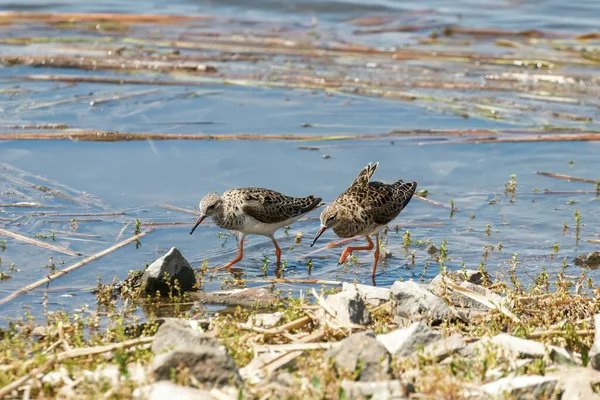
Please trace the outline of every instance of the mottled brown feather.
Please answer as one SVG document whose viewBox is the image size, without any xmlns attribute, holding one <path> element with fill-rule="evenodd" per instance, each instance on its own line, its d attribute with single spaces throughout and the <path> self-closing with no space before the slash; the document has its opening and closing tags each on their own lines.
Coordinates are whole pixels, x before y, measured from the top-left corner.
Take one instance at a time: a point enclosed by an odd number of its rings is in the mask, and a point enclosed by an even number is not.
<svg viewBox="0 0 600 400">
<path fill-rule="evenodd" d="M 318 207 L 322 200 L 321 198 L 317 198 L 312 195 L 302 198 L 297 198 L 284 195 L 276 191 L 256 188 L 246 188 L 243 200 L 242 211 L 251 217 L 262 223 L 270 224 L 283 222 L 289 219 L 306 213 Z"/>
<path fill-rule="evenodd" d="M 374 181 L 370 183 L 370 179 L 377 168 L 378 162 L 373 165 L 369 164 L 361 171 L 350 187 L 339 196 L 330 206 L 330 210 L 341 210 L 336 214 L 339 221 L 343 219 L 344 223 L 336 224 L 333 229 L 336 234 L 341 237 L 349 237 L 368 234 L 375 231 L 381 226 L 386 225 L 397 217 L 410 201 L 414 194 L 418 184 L 414 182 L 405 183 L 401 180 L 391 184 Z"/>
</svg>

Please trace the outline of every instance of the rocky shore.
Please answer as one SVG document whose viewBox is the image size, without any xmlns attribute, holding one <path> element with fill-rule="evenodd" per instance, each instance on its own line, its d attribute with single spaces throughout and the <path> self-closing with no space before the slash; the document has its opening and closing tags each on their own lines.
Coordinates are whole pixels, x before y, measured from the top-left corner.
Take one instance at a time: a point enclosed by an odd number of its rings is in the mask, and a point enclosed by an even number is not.
<svg viewBox="0 0 600 400">
<path fill-rule="evenodd" d="M 115 334 L 100 336 L 106 342 L 96 346 L 95 340 L 79 341 L 77 318 L 63 316 L 45 326 L 21 325 L 2 332 L 3 353 L 0 362 L 0 375 L 4 375 L 0 392 L 2 398 L 54 397 L 59 398 L 108 398 L 163 399 L 168 396 L 179 399 L 301 399 L 314 398 L 365 399 L 453 398 L 476 399 L 589 399 L 600 398 L 600 312 L 595 288 L 573 287 L 572 282 L 557 280 L 555 292 L 543 291 L 547 284 L 539 279 L 528 291 L 511 288 L 500 282 L 492 283 L 485 270 L 444 271 L 430 282 L 398 281 L 388 288 L 346 282 L 334 290 L 313 290 L 302 298 L 286 298 L 266 288 L 243 288 L 210 294 L 192 290 L 193 269 L 175 248 L 145 270 L 138 280 L 146 296 L 174 287 L 171 279 L 185 277 L 188 282 L 174 302 L 202 302 L 220 299 L 231 308 L 208 316 L 157 317 L 134 326 L 121 326 L 122 336 L 118 341 Z M 27 362 L 11 356 L 8 345 L 26 336 L 47 346 L 42 350 L 31 343 Z"/>
</svg>

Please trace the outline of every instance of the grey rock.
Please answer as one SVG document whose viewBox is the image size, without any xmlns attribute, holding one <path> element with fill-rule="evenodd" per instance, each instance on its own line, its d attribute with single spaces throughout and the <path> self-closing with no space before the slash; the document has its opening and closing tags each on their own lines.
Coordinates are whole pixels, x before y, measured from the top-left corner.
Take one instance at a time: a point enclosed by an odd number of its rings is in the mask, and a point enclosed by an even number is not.
<svg viewBox="0 0 600 400">
<path fill-rule="evenodd" d="M 461 334 L 456 334 L 448 337 L 425 346 L 422 353 L 426 358 L 433 359 L 438 362 L 443 360 L 451 355 L 456 353 L 466 347 L 466 343 Z"/>
<path fill-rule="evenodd" d="M 357 379 L 360 381 L 371 381 L 385 379 L 390 372 L 391 355 L 381 343 L 377 340 L 372 332 L 361 332 L 356 333 L 341 341 L 339 345 L 327 351 L 324 357 L 333 359 L 337 368 L 352 372 L 356 371 L 358 366 L 361 365 L 361 372 Z"/>
<path fill-rule="evenodd" d="M 415 322 L 407 328 L 399 329 L 385 334 L 377 335 L 377 340 L 384 345 L 387 350 L 396 357 L 403 357 L 408 356 L 417 351 L 419 347 L 431 344 L 440 340 L 442 336 L 439 332 L 433 331 L 425 322 Z"/>
<path fill-rule="evenodd" d="M 153 294 L 158 291 L 163 295 L 169 294 L 171 290 L 174 290 L 174 284 L 177 279 L 180 293 L 184 293 L 192 288 L 196 282 L 194 271 L 189 263 L 175 247 L 172 247 L 168 253 L 154 261 L 143 273 L 140 282 L 146 293 Z"/>
<path fill-rule="evenodd" d="M 575 257 L 574 262 L 577 266 L 590 268 L 595 269 L 600 267 L 600 252 L 597 251 Z"/>
<path fill-rule="evenodd" d="M 594 341 L 589 353 L 589 365 L 596 370 L 600 370 L 600 314 L 596 314 L 594 317 L 595 332 L 594 335 Z"/>
<path fill-rule="evenodd" d="M 156 354 L 169 350 L 173 350 L 177 349 L 186 350 L 198 348 L 203 348 L 204 346 L 217 347 L 221 347 L 225 350 L 224 346 L 214 337 L 204 333 L 199 329 L 193 329 L 187 320 L 179 319 L 168 319 L 159 327 L 154 337 L 152 344 L 152 351 Z"/>
<path fill-rule="evenodd" d="M 391 290 L 387 288 L 373 286 L 360 284 L 356 284 L 344 282 L 342 285 L 342 291 L 351 291 L 358 290 L 359 294 L 363 297 L 368 304 L 374 306 L 378 306 L 390 300 L 391 300 Z"/>
<path fill-rule="evenodd" d="M 220 349 L 206 346 L 201 350 L 175 350 L 157 355 L 154 359 L 151 365 L 151 369 L 157 380 L 170 380 L 172 375 L 172 370 L 176 370 L 179 368 L 188 368 L 190 373 L 197 381 L 210 387 L 221 387 L 230 385 L 234 385 L 238 387 L 242 387 L 242 380 L 232 359 Z"/>
<path fill-rule="evenodd" d="M 580 367 L 570 368 L 569 366 L 549 375 L 554 376 L 559 378 L 558 388 L 562 393 L 562 399 L 575 400 L 589 400 L 600 399 L 600 396 L 592 390 L 592 386 L 600 383 L 600 373 L 593 369 Z"/>
<path fill-rule="evenodd" d="M 495 304 L 500 304 L 507 305 L 508 300 L 494 292 L 480 285 L 484 280 L 484 276 L 481 272 L 473 270 L 455 271 L 444 274 L 438 274 L 430 284 L 428 289 L 437 296 L 449 298 L 453 305 L 459 307 L 479 309 L 487 309 L 487 306 L 469 297 L 460 294 L 451 290 L 446 288 L 446 282 L 451 281 L 484 296 L 488 300 Z"/>
<path fill-rule="evenodd" d="M 240 386 L 242 381 L 239 373 L 233 361 L 225 348 L 216 338 L 193 329 L 184 320 L 178 321 L 168 320 L 159 327 L 152 344 L 152 350 L 156 355 L 153 361 L 151 369 L 158 380 L 171 380 L 171 369 L 182 366 L 189 368 L 191 374 L 200 382 L 213 386 L 221 386 L 231 384 Z"/>
<path fill-rule="evenodd" d="M 215 304 L 233 306 L 252 307 L 263 304 L 268 306 L 277 300 L 273 292 L 263 288 L 244 288 L 225 291 L 203 292 L 205 291 L 190 292 L 188 295 L 190 300 L 206 304 Z"/>
<path fill-rule="evenodd" d="M 434 323 L 438 323 L 443 320 L 454 319 L 457 315 L 444 301 L 412 280 L 404 282 L 396 281 L 391 288 L 393 304 L 393 313 L 397 319 L 406 318 L 413 322 L 423 319 L 429 319 Z"/>
<path fill-rule="evenodd" d="M 345 325 L 356 324 L 365 325 L 371 322 L 370 311 L 366 307 L 366 302 L 356 289 L 351 290 L 343 291 L 327 297 L 325 301 L 326 305 L 333 311 L 336 317 L 337 321 Z"/>
<path fill-rule="evenodd" d="M 463 282 L 467 282 L 478 285 L 482 284 L 489 279 L 489 275 L 476 270 L 466 269 L 468 270 L 452 271 L 448 271 L 445 273 L 438 274 L 429 284 L 428 289 L 437 296 L 441 296 L 446 295 L 444 281 L 447 279 L 452 279 L 455 283 L 459 284 Z"/>
<path fill-rule="evenodd" d="M 491 290 L 479 285 L 464 281 L 460 285 L 460 286 L 473 291 L 482 295 L 489 301 L 496 305 L 500 305 L 509 306 L 509 301 L 504 297 L 499 295 Z M 454 305 L 467 308 L 488 308 L 487 306 L 478 301 L 462 295 L 453 291 L 451 298 Z"/>
<path fill-rule="evenodd" d="M 343 380 L 341 386 L 345 393 L 348 399 L 393 400 L 407 399 L 410 394 L 415 392 L 414 387 L 411 383 L 403 382 L 399 380 L 395 380 L 371 382 L 356 382 L 347 380 Z"/>
<path fill-rule="evenodd" d="M 544 398 L 552 398 L 558 382 L 557 377 L 531 375 L 529 376 L 523 376 L 503 378 L 480 387 L 484 392 L 497 398 L 506 398 L 503 396 L 510 396 L 519 399 Z"/>
<path fill-rule="evenodd" d="M 485 374 L 485 378 L 489 380 L 496 380 L 505 377 L 513 377 L 517 376 L 518 372 L 528 365 L 533 363 L 534 359 L 527 358 L 525 359 L 518 359 L 511 362 L 508 366 L 504 365 L 487 370 Z"/>
<path fill-rule="evenodd" d="M 472 350 L 481 354 L 488 348 L 495 352 L 497 349 L 506 356 L 521 358 L 544 358 L 546 355 L 546 346 L 542 343 L 532 340 L 519 338 L 503 333 L 490 338 L 484 338 L 475 343 Z M 574 363 L 574 356 L 564 349 L 557 346 L 550 345 L 548 347 L 550 359 L 557 363 Z"/>
</svg>

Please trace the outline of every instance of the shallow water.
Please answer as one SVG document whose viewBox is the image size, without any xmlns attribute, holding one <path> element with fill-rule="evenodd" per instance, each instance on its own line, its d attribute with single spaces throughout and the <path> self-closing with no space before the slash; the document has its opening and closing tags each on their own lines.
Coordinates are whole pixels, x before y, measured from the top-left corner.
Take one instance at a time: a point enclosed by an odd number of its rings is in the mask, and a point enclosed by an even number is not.
<svg viewBox="0 0 600 400">
<path fill-rule="evenodd" d="M 600 248 L 586 240 L 599 238 L 599 201 L 592 184 L 572 182 L 536 175 L 541 170 L 598 180 L 600 142 L 465 143 L 463 137 L 423 136 L 398 136 L 369 140 L 323 141 L 326 136 L 383 133 L 398 129 L 477 129 L 538 128 L 554 124 L 574 128 L 597 129 L 596 87 L 590 80 L 576 103 L 546 102 L 519 97 L 519 93 L 405 88 L 415 94 L 456 99 L 448 102 L 427 100 L 403 101 L 312 89 L 263 87 L 210 81 L 197 85 L 165 86 L 85 83 L 27 82 L 13 77 L 41 74 L 120 76 L 111 72 L 88 72 L 15 66 L 0 68 L 0 88 L 17 92 L 2 92 L 2 125 L 37 123 L 65 123 L 72 129 L 149 133 L 311 135 L 316 140 L 294 141 L 245 140 L 153 141 L 106 143 L 66 141 L 0 141 L 0 204 L 22 201 L 41 203 L 33 208 L 0 207 L 0 227 L 30 237 L 55 234 L 55 239 L 39 239 L 90 256 L 133 234 L 136 217 L 144 223 L 184 223 L 188 225 L 158 226 L 142 240 L 140 249 L 130 244 L 49 284 L 49 307 L 71 309 L 96 302 L 89 290 L 101 275 L 103 282 L 125 277 L 129 270 L 142 268 L 171 247 L 177 247 L 196 268 L 206 259 L 210 266 L 219 266 L 236 255 L 236 240 L 219 237 L 220 229 L 208 223 L 189 236 L 193 215 L 160 207 L 165 204 L 192 210 L 206 192 L 246 186 L 265 186 L 294 196 L 317 195 L 329 202 L 345 189 L 366 162 L 381 162 L 375 178 L 383 181 L 414 180 L 445 208 L 415 198 L 390 227 L 385 245 L 392 254 L 379 269 L 376 285 L 387 286 L 399 278 L 430 279 L 439 272 L 439 265 L 427 254 L 427 239 L 438 247 L 447 239 L 450 268 L 476 268 L 481 263 L 484 245 L 502 243 L 502 249 L 489 255 L 486 267 L 492 274 L 505 274 L 516 252 L 519 277 L 535 276 L 545 268 L 550 272 L 559 272 L 566 257 L 569 275 L 579 276 L 580 270 L 572 265 L 573 256 Z M 385 47 L 414 43 L 428 34 L 415 32 L 352 36 L 351 18 L 397 13 L 404 24 L 450 24 L 521 31 L 533 29 L 585 34 L 597 27 L 591 17 L 599 6 L 591 1 L 563 6 L 557 2 L 528 2 L 511 5 L 507 2 L 421 2 L 418 9 L 432 12 L 401 14 L 415 10 L 414 4 L 399 2 L 254 2 L 251 9 L 241 2 L 104 2 L 100 4 L 26 1 L 18 3 L 0 2 L 1 10 L 72 12 L 135 12 L 179 14 L 190 13 L 263 20 L 289 27 L 290 21 L 309 26 L 312 15 L 317 17 L 322 35 Z M 4 272 L 12 262 L 19 269 L 10 280 L 0 282 L 0 297 L 44 277 L 50 260 L 60 269 L 81 259 L 6 238 L 6 249 L 0 255 Z M 318 228 L 318 211 L 277 235 L 286 263 L 286 278 L 308 278 L 306 255 L 335 239 L 328 231 L 311 250 L 309 240 Z M 441 77 L 454 76 L 482 83 L 486 70 L 520 72 L 518 68 L 454 64 L 419 59 L 377 74 L 364 67 L 351 73 L 366 79 L 411 75 L 412 67 Z M 370 283 L 372 253 L 357 252 L 358 261 L 339 268 L 336 262 L 343 248 L 332 248 L 312 256 L 311 278 Z M 248 279 L 263 279 L 263 258 L 275 259 L 270 239 L 249 236 L 242 267 Z M 20 316 L 25 308 L 39 314 L 45 285 L 2 306 L 4 316 Z M 473 104 L 484 95 L 504 102 L 500 119 L 474 112 Z M 10 54 L 60 53 L 60 45 L 3 46 Z M 253 64 L 217 64 L 225 73 L 257 70 L 266 63 Z M 590 123 L 557 118 L 555 113 L 580 113 L 591 117 Z M 32 185 L 43 185 L 73 196 L 70 200 L 39 191 Z M 491 40 L 472 44 L 491 53 L 503 53 Z M 571 66 L 559 71 L 593 76 L 593 70 Z M 504 185 L 516 174 L 516 193 L 513 202 Z M 221 289 L 223 273 L 204 286 L 205 290 Z M 574 211 L 578 209 L 583 223 L 576 243 Z M 418 243 L 405 250 L 403 237 L 407 229 Z M 331 74 L 340 73 L 342 67 L 323 64 L 318 67 Z M 239 31 L 245 24 L 234 22 L 218 29 Z M 266 62 L 273 71 L 289 66 L 284 59 L 280 63 Z M 590 193 L 546 194 L 544 188 L 553 192 L 586 190 Z M 127 93 L 132 97 L 104 102 L 110 96 Z M 123 215 L 71 215 L 104 213 L 123 210 Z M 281 287 L 308 290 L 308 285 L 290 284 Z M 305 235 L 299 245 L 293 240 L 301 231 Z M 28 31 L 15 31 L 8 35 L 23 37 Z M 265 32 L 248 24 L 247 32 Z M 450 215 L 450 198 L 458 210 Z M 533 107 L 530 113 L 513 106 Z M 20 132 L 6 126 L 3 131 Z M 272 263 L 267 274 L 273 278 Z M 597 280 L 596 270 L 588 273 Z"/>
</svg>

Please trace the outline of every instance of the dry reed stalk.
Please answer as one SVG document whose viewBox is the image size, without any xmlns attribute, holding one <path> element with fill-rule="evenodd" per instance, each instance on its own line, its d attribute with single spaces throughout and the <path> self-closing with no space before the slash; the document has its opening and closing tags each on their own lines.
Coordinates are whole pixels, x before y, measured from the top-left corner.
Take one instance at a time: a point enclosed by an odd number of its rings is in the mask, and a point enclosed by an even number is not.
<svg viewBox="0 0 600 400">
<path fill-rule="evenodd" d="M 549 331 L 534 332 L 527 335 L 527 339 L 538 339 L 547 336 L 558 336 L 563 335 L 569 332 L 558 330 L 547 330 Z M 595 334 L 595 330 L 591 329 L 592 330 L 579 330 L 575 331 L 578 336 L 591 336 Z"/>
<path fill-rule="evenodd" d="M 66 129 L 68 128 L 67 124 L 57 123 L 51 123 L 47 124 L 33 124 L 11 125 L 0 125 L 0 129 L 37 129 L 41 130 L 50 129 Z"/>
<path fill-rule="evenodd" d="M 571 181 L 575 181 L 596 184 L 600 184 L 600 180 L 596 180 L 590 179 L 571 176 L 562 174 L 558 174 L 549 172 L 543 172 L 538 171 L 536 174 L 549 177 Z M 600 140 L 600 136 L 599 135 L 598 140 Z"/>
<path fill-rule="evenodd" d="M 30 202 L 20 202 L 16 203 L 8 203 L 0 204 L 0 207 L 9 208 L 40 208 L 42 207 L 47 208 L 48 206 L 41 205 L 40 203 Z"/>
<path fill-rule="evenodd" d="M 548 135 L 539 135 L 526 137 L 502 138 L 478 138 L 466 139 L 462 141 L 449 143 L 450 142 L 444 142 L 444 144 L 464 143 L 514 143 L 537 142 L 557 142 L 580 141 L 600 141 L 600 134 L 596 133 L 591 133 L 587 134 Z M 441 142 L 431 143 L 432 144 L 441 144 Z"/>
<path fill-rule="evenodd" d="M 412 196 L 420 200 L 431 204 L 435 206 L 443 208 L 454 211 L 454 212 L 458 212 L 458 210 L 457 209 L 453 209 L 450 207 L 441 203 L 434 201 L 416 194 L 415 194 Z"/>
<path fill-rule="evenodd" d="M 342 282 L 338 281 L 329 280 L 313 279 L 308 278 L 306 279 L 299 278 L 295 279 L 283 278 L 275 278 L 273 279 L 245 279 L 244 282 L 261 283 L 289 283 L 308 284 L 331 285 L 342 285 Z"/>
<path fill-rule="evenodd" d="M 72 251 L 67 249 L 63 247 L 53 245 L 40 241 L 33 239 L 27 237 L 4 229 L 0 228 L 0 236 L 5 236 L 10 237 L 16 240 L 43 248 L 72 256 L 81 256 L 81 253 Z"/>
<path fill-rule="evenodd" d="M 34 67 L 76 69 L 92 71 L 101 70 L 115 70 L 120 71 L 143 70 L 146 72 L 165 72 L 173 70 L 183 70 L 197 73 L 201 72 L 212 73 L 216 73 L 217 69 L 213 66 L 205 64 L 201 64 L 189 61 L 183 62 L 156 60 L 134 59 L 127 57 L 112 57 L 104 56 L 100 57 L 88 56 L 83 57 L 79 55 L 4 55 L 0 57 L 0 64 L 11 66 L 16 65 L 24 65 Z"/>
<path fill-rule="evenodd" d="M 120 349 L 124 349 L 139 345 L 144 345 L 150 343 L 154 340 L 154 337 L 142 337 L 112 344 L 99 346 L 78 348 L 73 349 L 59 353 L 46 362 L 45 364 L 31 371 L 20 378 L 0 389 L 0 399 L 1 399 L 12 391 L 18 388 L 31 377 L 47 371 L 53 367 L 55 363 L 68 359 L 100 354 Z M 60 340 L 56 343 L 61 344 L 63 340 Z M 55 347 L 54 345 L 50 347 Z"/>
<path fill-rule="evenodd" d="M 197 215 L 197 214 L 194 210 L 190 210 L 166 204 L 161 204 L 160 207 L 165 209 L 182 212 L 190 214 Z"/>
<path fill-rule="evenodd" d="M 213 17 L 203 16 L 171 15 L 133 14 L 101 13 L 47 13 L 25 12 L 0 12 L 0 20 L 5 21 L 37 21 L 47 23 L 72 22 L 99 22 L 104 21 L 117 22 L 127 24 L 127 23 L 162 24 L 175 24 L 188 21 L 202 21 L 213 20 Z"/>
<path fill-rule="evenodd" d="M 129 238 L 111 247 L 82 260 L 64 269 L 55 272 L 36 282 L 14 292 L 10 295 L 0 300 L 0 306 L 15 298 L 25 293 L 42 285 L 50 282 L 61 276 L 70 272 L 86 264 L 104 256 L 128 244 L 137 240 L 151 232 L 152 232 L 152 228 L 151 228 L 139 234 Z"/>
</svg>

